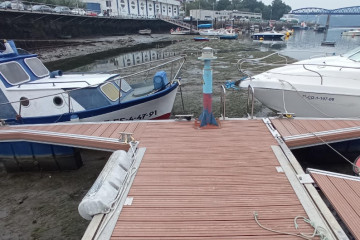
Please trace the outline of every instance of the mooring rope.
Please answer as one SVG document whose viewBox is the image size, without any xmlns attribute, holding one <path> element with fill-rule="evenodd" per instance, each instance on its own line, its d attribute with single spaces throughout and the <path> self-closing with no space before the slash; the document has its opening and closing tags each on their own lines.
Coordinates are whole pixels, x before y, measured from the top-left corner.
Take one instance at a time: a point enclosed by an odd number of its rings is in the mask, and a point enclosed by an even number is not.
<svg viewBox="0 0 360 240">
<path fill-rule="evenodd" d="M 312 221 L 304 217 L 300 216 L 295 217 L 294 220 L 295 229 L 298 229 L 297 219 L 299 218 L 303 218 L 304 222 L 305 222 L 311 225 L 314 229 L 314 230 L 313 234 L 309 235 L 311 234 L 298 233 L 300 234 L 285 232 L 284 232 L 272 229 L 264 226 L 259 222 L 258 217 L 258 213 L 256 212 L 254 212 L 254 218 L 256 222 L 259 226 L 265 230 L 276 233 L 284 235 L 289 235 L 294 236 L 308 240 L 311 240 L 315 238 L 316 237 L 320 237 L 321 240 L 328 240 L 328 238 L 326 236 L 327 231 L 322 227 L 318 226 L 315 226 L 315 223 Z"/>
</svg>

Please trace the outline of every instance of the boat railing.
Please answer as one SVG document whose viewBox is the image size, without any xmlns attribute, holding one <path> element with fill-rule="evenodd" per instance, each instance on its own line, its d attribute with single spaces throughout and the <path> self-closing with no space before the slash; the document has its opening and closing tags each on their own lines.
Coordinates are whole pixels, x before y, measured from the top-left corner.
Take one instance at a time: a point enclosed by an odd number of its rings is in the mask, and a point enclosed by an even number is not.
<svg viewBox="0 0 360 240">
<path fill-rule="evenodd" d="M 116 75 L 112 78 L 104 82 L 119 82 L 119 86 L 121 89 L 121 84 L 122 80 L 128 80 L 129 78 L 143 74 L 149 75 L 150 70 L 155 70 L 166 65 L 172 64 L 169 68 L 170 72 L 169 80 L 171 85 L 175 82 L 178 82 L 178 77 L 181 70 L 186 60 L 186 55 L 175 56 L 173 59 L 166 59 L 167 61 L 159 64 L 155 66 L 138 71 L 137 72 L 122 76 L 120 74 Z M 22 99 L 15 101 L 8 102 L 4 102 L 0 103 L 0 106 L 10 104 L 14 104 L 18 103 L 19 105 L 18 111 L 15 113 L 19 116 L 21 116 L 21 106 L 26 102 L 32 101 L 45 98 L 58 96 L 64 94 L 63 98 L 68 101 L 64 101 L 67 106 L 68 104 L 68 113 L 74 112 L 73 111 L 73 105 L 71 95 L 72 92 L 88 88 L 95 87 L 99 86 L 99 83 L 91 84 L 85 81 L 70 81 L 73 82 L 86 82 L 87 86 L 70 89 L 63 92 L 59 92 L 45 95 L 38 97 Z M 43 84 L 68 83 L 66 82 L 56 82 L 37 83 L 39 84 Z M 174 71 L 174 64 L 180 61 L 177 71 Z M 67 113 L 67 112 L 60 114 L 59 120 L 63 114 Z M 120 102 L 120 91 L 119 92 L 119 104 Z"/>
<path fill-rule="evenodd" d="M 284 60 L 286 62 L 279 65 L 286 65 L 288 64 L 288 60 L 286 56 L 284 56 L 277 52 L 276 52 L 260 58 L 250 59 L 251 58 L 243 59 L 238 60 L 237 65 L 239 71 L 247 76 L 251 78 L 251 72 L 248 71 L 243 68 L 244 63 L 248 63 L 252 65 L 256 64 L 257 66 L 254 68 L 261 68 L 265 66 L 278 66 L 279 64 L 278 62 L 272 63 L 268 63 L 260 62 L 272 57 L 277 56 Z"/>
<path fill-rule="evenodd" d="M 20 88 L 24 85 L 30 85 L 47 84 L 53 84 L 51 85 L 56 86 L 55 84 L 59 84 L 76 83 L 86 83 L 89 87 L 91 84 L 89 82 L 85 81 L 65 81 L 67 82 L 61 81 L 52 81 L 50 82 L 28 82 L 17 85 L 19 86 L 16 87 Z"/>
<path fill-rule="evenodd" d="M 273 68 L 287 66 L 287 65 L 296 66 L 302 66 L 306 70 L 314 73 L 318 75 L 320 80 L 322 86 L 324 82 L 324 77 L 319 70 L 311 69 L 309 67 L 317 67 L 318 69 L 322 69 L 326 67 L 330 67 L 337 68 L 341 71 L 345 69 L 360 70 L 360 67 L 345 66 L 337 65 L 322 63 L 317 64 L 315 63 L 289 63 L 286 57 L 278 53 L 273 53 L 261 58 L 251 59 L 242 59 L 238 60 L 237 65 L 238 70 L 243 74 L 251 79 L 253 75 L 262 73 Z M 284 60 L 284 63 L 280 63 L 280 61 L 270 63 L 266 62 L 260 62 L 274 56 L 277 56 Z M 244 68 L 245 63 L 251 64 L 253 67 L 249 70 Z M 290 73 L 281 73 L 284 75 L 294 76 L 296 74 Z M 259 72 L 255 72 L 256 70 L 260 70 Z"/>
<path fill-rule="evenodd" d="M 223 120 L 225 120 L 226 116 L 226 90 L 224 85 L 221 85 L 221 92 L 220 101 L 221 99 L 220 108 L 220 112 L 222 116 Z"/>
</svg>

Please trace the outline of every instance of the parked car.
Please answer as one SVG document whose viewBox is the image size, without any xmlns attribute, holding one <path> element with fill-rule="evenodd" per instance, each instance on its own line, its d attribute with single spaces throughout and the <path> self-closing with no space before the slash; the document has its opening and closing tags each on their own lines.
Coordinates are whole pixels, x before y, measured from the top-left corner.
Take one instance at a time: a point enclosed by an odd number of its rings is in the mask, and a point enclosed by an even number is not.
<svg viewBox="0 0 360 240">
<path fill-rule="evenodd" d="M 5 1 L 0 4 L 0 9 L 9 9 L 20 10 L 24 10 L 24 6 L 23 3 L 22 3 L 18 1 Z"/>
<path fill-rule="evenodd" d="M 65 6 L 58 6 L 54 8 L 53 11 L 53 12 L 57 13 L 66 14 L 70 14 L 71 12 L 70 8 Z"/>
<path fill-rule="evenodd" d="M 75 8 L 71 10 L 71 13 L 77 15 L 85 15 L 86 13 L 86 11 L 84 9 L 80 8 Z"/>
<path fill-rule="evenodd" d="M 92 11 L 86 11 L 85 15 L 90 16 L 98 16 L 98 14 L 96 12 Z"/>
<path fill-rule="evenodd" d="M 52 8 L 46 5 L 34 5 L 31 9 L 32 11 L 45 12 L 52 12 Z"/>
</svg>

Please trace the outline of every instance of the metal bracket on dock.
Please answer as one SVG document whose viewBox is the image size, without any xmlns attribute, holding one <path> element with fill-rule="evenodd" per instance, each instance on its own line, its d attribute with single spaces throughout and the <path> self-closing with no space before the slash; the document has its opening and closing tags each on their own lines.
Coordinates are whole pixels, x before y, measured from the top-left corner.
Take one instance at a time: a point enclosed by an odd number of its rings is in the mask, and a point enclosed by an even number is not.
<svg viewBox="0 0 360 240">
<path fill-rule="evenodd" d="M 119 142 L 120 141 L 122 143 L 128 144 L 126 143 L 134 142 L 135 140 L 136 139 L 132 136 L 133 134 L 134 133 L 123 132 L 118 133 L 120 134 Z"/>
<path fill-rule="evenodd" d="M 185 119 L 189 121 L 190 121 L 193 116 L 193 114 L 187 114 L 183 115 L 175 115 L 175 119 L 177 120 L 181 120 Z"/>
<path fill-rule="evenodd" d="M 278 112 L 277 114 L 279 117 L 280 118 L 290 118 L 291 119 L 295 117 L 295 113 L 289 113 L 285 112 L 287 113 Z"/>
<path fill-rule="evenodd" d="M 314 183 L 314 181 L 310 175 L 308 174 L 301 174 L 297 175 L 297 177 L 299 180 L 301 184 L 305 184 Z"/>
</svg>

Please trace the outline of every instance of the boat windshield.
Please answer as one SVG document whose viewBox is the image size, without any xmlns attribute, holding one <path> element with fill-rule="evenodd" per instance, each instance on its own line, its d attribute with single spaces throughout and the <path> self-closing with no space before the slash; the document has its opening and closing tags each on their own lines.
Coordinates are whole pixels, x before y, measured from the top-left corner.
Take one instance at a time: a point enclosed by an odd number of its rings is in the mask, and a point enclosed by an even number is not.
<svg viewBox="0 0 360 240">
<path fill-rule="evenodd" d="M 26 64 L 37 77 L 43 77 L 49 75 L 49 71 L 37 57 L 32 57 L 34 58 L 27 58 L 24 60 Z"/>
<path fill-rule="evenodd" d="M 13 62 L 8 62 L 0 64 L 0 73 L 2 76 L 9 84 L 14 85 L 20 84 L 26 82 L 30 80 L 30 77 L 20 64 L 17 62 L 11 61 Z"/>
<path fill-rule="evenodd" d="M 360 47 L 358 47 L 342 55 L 343 56 L 351 60 L 359 62 L 357 61 L 360 61 Z"/>
</svg>

